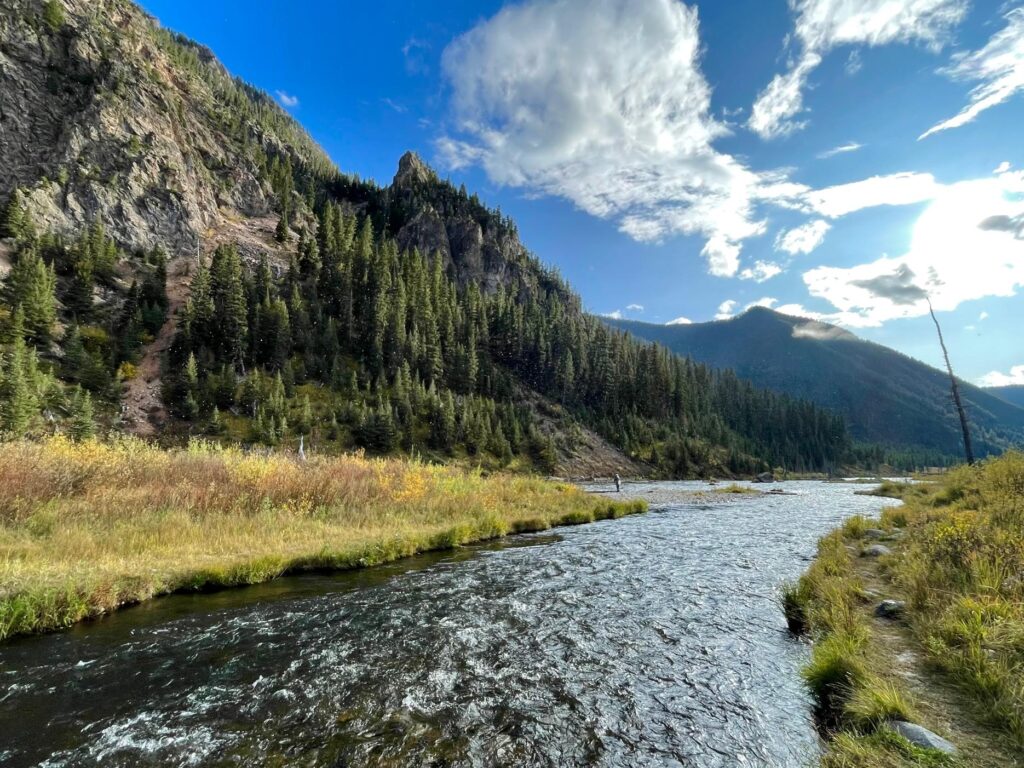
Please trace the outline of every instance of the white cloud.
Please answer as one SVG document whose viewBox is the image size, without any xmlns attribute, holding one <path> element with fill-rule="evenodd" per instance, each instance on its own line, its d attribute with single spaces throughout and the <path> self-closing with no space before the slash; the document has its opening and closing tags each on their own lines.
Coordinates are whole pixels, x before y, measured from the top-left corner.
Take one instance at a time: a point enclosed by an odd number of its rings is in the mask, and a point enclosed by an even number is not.
<svg viewBox="0 0 1024 768">
<path fill-rule="evenodd" d="M 882 176 L 877 176 L 855 182 L 804 192 L 803 201 L 819 214 L 832 218 L 840 217 L 865 208 L 883 205 L 906 205 L 927 201 L 936 197 L 944 189 L 931 174 L 906 172 Z"/>
<path fill-rule="evenodd" d="M 875 326 L 892 319 L 924 315 L 928 312 L 925 291 L 937 310 L 950 311 L 966 301 L 992 296 L 1011 297 L 1024 283 L 1024 242 L 1012 225 L 1024 215 L 1024 171 L 950 185 L 943 188 L 915 224 L 908 253 L 898 257 L 883 256 L 877 260 L 849 268 L 819 267 L 808 271 L 803 276 L 810 293 L 831 303 L 839 313 L 830 317 L 848 326 Z M 993 226 L 992 222 L 1007 222 L 1012 226 Z"/>
<path fill-rule="evenodd" d="M 623 311 L 618 309 L 607 313 L 602 313 L 602 316 L 612 319 L 623 319 Z"/>
<path fill-rule="evenodd" d="M 276 90 L 275 93 L 278 99 L 282 105 L 288 108 L 293 108 L 298 106 L 300 102 L 298 97 L 290 94 L 282 90 Z"/>
<path fill-rule="evenodd" d="M 712 143 L 730 130 L 711 113 L 711 89 L 700 69 L 701 46 L 697 10 L 675 0 L 529 0 L 505 8 L 452 42 L 442 55 L 443 68 L 452 88 L 452 105 L 461 135 L 441 137 L 437 145 L 443 161 L 452 168 L 478 163 L 494 182 L 567 199 L 588 214 L 617 221 L 621 230 L 638 241 L 657 241 L 680 234 L 704 237 L 703 254 L 713 275 L 731 276 L 737 273 L 742 241 L 764 233 L 767 224 L 755 216 L 755 206 L 783 178 L 777 174 L 757 174 L 733 157 L 716 150 Z"/>
<path fill-rule="evenodd" d="M 793 38 L 800 47 L 799 57 L 790 62 L 787 72 L 775 76 L 758 97 L 752 109 L 748 127 L 762 137 L 768 139 L 785 135 L 803 127 L 807 122 L 796 118 L 804 111 L 803 91 L 809 77 L 829 51 L 841 45 L 879 46 L 896 43 L 921 42 L 937 50 L 942 46 L 951 28 L 961 21 L 968 9 L 968 0 L 790 0 L 790 5 L 796 17 Z"/>
<path fill-rule="evenodd" d="M 845 68 L 846 74 L 852 77 L 862 69 L 863 65 L 860 52 L 858 49 L 854 49 L 849 56 Z"/>
<path fill-rule="evenodd" d="M 643 312 L 644 310 L 644 306 L 636 303 L 627 305 L 626 309 L 630 311 Z"/>
<path fill-rule="evenodd" d="M 954 79 L 979 83 L 969 93 L 969 102 L 957 115 L 933 126 L 918 138 L 923 139 L 937 132 L 963 126 L 972 121 L 981 113 L 1008 100 L 1019 92 L 1024 91 L 1024 7 L 1017 7 L 1006 14 L 1006 26 L 998 32 L 980 49 L 973 52 L 955 54 L 950 66 L 940 70 Z"/>
<path fill-rule="evenodd" d="M 755 307 L 773 308 L 778 303 L 778 299 L 771 297 L 764 297 L 747 304 L 744 308 L 745 311 Z"/>
<path fill-rule="evenodd" d="M 856 151 L 864 147 L 863 145 L 857 142 L 849 142 L 847 143 L 822 152 L 817 155 L 818 159 L 828 159 L 835 156 Z"/>
<path fill-rule="evenodd" d="M 978 321 L 980 322 L 985 320 L 989 318 L 989 313 L 986 311 L 982 311 L 979 316 Z"/>
<path fill-rule="evenodd" d="M 998 371 L 993 371 L 981 377 L 978 383 L 982 386 L 989 387 L 1014 386 L 1020 386 L 1024 385 L 1024 365 L 1017 365 L 1010 368 L 1009 375 Z"/>
<path fill-rule="evenodd" d="M 664 325 L 687 325 L 692 324 L 692 320 L 684 316 L 681 316 L 669 321 Z"/>
<path fill-rule="evenodd" d="M 996 175 L 1004 173 L 1010 170 L 1012 166 L 1008 161 L 1004 161 L 992 171 Z"/>
<path fill-rule="evenodd" d="M 752 280 L 758 283 L 764 282 L 782 273 L 783 269 L 781 265 L 775 263 L 758 260 L 751 268 L 746 268 L 739 273 L 739 278 L 745 280 Z"/>
<path fill-rule="evenodd" d="M 828 222 L 822 219 L 817 219 L 789 230 L 779 232 L 774 243 L 775 250 L 785 252 L 792 255 L 807 254 L 816 249 L 824 239 L 831 226 Z"/>
<path fill-rule="evenodd" d="M 384 97 L 386 98 L 382 98 L 382 102 L 393 110 L 397 113 L 401 114 L 407 112 L 407 107 L 402 104 L 395 101 L 390 98 Z"/>
<path fill-rule="evenodd" d="M 734 300 L 727 300 L 721 303 L 715 316 L 715 320 L 721 320 L 728 319 L 732 317 L 738 304 L 738 302 Z"/>
</svg>

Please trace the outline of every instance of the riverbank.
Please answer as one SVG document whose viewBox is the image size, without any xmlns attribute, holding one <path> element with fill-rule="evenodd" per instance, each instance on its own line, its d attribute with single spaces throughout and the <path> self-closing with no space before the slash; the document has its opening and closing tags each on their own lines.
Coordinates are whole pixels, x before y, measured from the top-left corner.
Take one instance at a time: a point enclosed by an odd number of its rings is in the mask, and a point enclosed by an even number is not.
<svg viewBox="0 0 1024 768">
<path fill-rule="evenodd" d="M 886 483 L 879 492 L 905 500 L 903 506 L 886 510 L 876 521 L 855 517 L 820 542 L 817 560 L 796 585 L 785 591 L 783 602 L 792 630 L 809 633 L 815 644 L 803 677 L 817 702 L 819 721 L 830 738 L 822 765 L 828 767 L 977 766 L 981 768 L 1024 765 L 1024 531 L 1024 456 L 1019 453 L 952 471 L 933 484 Z M 916 724 L 950 741 L 956 752 L 940 741 L 924 746 L 930 737 L 894 724 L 898 721 Z M 897 733 L 898 729 L 911 736 L 916 745 Z"/>
<path fill-rule="evenodd" d="M 363 568 L 428 551 L 445 549 L 514 533 L 589 522 L 646 511 L 646 503 L 592 496 L 575 487 L 525 476 L 499 475 L 490 477 L 451 467 L 354 456 L 311 459 L 303 464 L 281 455 L 253 455 L 200 443 L 181 450 L 164 450 L 134 438 L 76 444 L 59 437 L 41 442 L 0 443 L 0 639 L 53 630 L 167 593 L 259 583 L 296 570 Z"/>
</svg>

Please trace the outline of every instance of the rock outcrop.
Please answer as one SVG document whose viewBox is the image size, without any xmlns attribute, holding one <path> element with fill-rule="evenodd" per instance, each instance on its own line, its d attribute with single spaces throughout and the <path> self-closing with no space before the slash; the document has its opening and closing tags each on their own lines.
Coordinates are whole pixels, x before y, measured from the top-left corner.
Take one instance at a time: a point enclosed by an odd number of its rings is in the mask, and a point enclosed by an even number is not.
<svg viewBox="0 0 1024 768">
<path fill-rule="evenodd" d="M 267 216 L 278 204 L 266 173 L 265 158 L 278 155 L 326 166 L 330 163 L 297 126 L 288 131 L 289 119 L 268 97 L 236 82 L 206 49 L 160 29 L 154 20 L 126 0 L 62 0 L 65 20 L 55 27 L 43 20 L 42 0 L 2 0 L 0 18 L 0 168 L 0 205 L 19 187 L 24 190 L 27 207 L 39 229 L 72 236 L 93 221 L 102 220 L 109 235 L 128 251 L 161 246 L 172 254 L 193 253 L 207 234 L 238 218 Z"/>
</svg>

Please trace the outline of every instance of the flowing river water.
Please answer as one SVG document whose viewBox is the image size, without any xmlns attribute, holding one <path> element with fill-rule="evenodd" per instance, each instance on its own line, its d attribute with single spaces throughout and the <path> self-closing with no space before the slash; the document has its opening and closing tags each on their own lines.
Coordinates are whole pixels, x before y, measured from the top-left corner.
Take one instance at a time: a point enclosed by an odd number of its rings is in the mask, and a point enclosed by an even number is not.
<svg viewBox="0 0 1024 768">
<path fill-rule="evenodd" d="M 687 498 L 682 492 L 704 487 L 697 482 L 641 486 L 637 494 L 664 501 L 645 515 L 530 535 L 358 572 L 283 578 L 270 584 L 210 594 L 170 596 L 58 634 L 18 640 L 0 646 L 0 766 L 590 766 L 803 767 L 813 763 L 820 747 L 799 671 L 809 649 L 788 634 L 777 600 L 779 586 L 807 568 L 818 538 L 853 513 L 875 514 L 888 500 L 854 494 L 862 485 L 795 482 L 776 485 L 796 495 L 710 495 Z"/>
</svg>

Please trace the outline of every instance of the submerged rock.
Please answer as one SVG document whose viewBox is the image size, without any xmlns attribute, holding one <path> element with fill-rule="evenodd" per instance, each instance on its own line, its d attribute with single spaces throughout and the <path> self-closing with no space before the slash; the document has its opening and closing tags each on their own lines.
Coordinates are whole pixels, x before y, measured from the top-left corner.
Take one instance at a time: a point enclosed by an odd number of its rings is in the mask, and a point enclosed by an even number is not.
<svg viewBox="0 0 1024 768">
<path fill-rule="evenodd" d="M 903 721 L 894 720 L 889 722 L 889 727 L 898 734 L 916 746 L 940 751 L 946 754 L 956 754 L 957 748 L 953 744 L 920 725 Z"/>
<path fill-rule="evenodd" d="M 867 547 L 863 550 L 862 555 L 868 557 L 879 557 L 891 554 L 891 550 L 884 545 L 878 544 L 874 544 Z"/>
<path fill-rule="evenodd" d="M 896 619 L 902 616 L 905 610 L 906 602 L 898 600 L 886 599 L 881 602 L 875 609 L 874 613 L 877 617 L 889 619 Z"/>
</svg>

